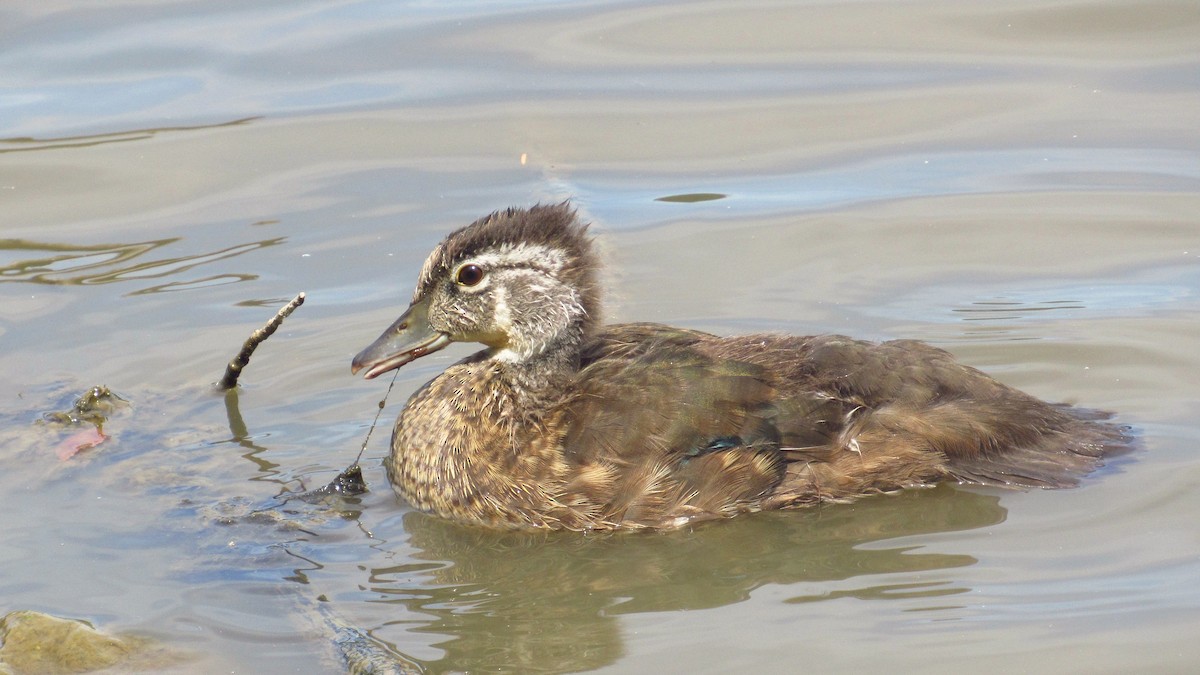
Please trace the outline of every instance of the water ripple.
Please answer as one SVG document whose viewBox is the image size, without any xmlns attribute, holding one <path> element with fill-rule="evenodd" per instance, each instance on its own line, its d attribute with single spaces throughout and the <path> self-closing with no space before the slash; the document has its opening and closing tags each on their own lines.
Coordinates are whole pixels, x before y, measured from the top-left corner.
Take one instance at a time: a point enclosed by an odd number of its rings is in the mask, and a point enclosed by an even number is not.
<svg viewBox="0 0 1200 675">
<path fill-rule="evenodd" d="M 92 285 L 175 276 L 197 267 L 283 243 L 287 238 L 278 237 L 231 246 L 214 251 L 182 256 L 147 259 L 149 253 L 181 241 L 179 237 L 135 243 L 88 245 L 64 244 L 16 239 L 0 240 L 0 260 L 8 259 L 0 265 L 0 282 L 11 282 L 53 285 Z M 183 290 L 257 279 L 258 274 L 242 273 L 222 273 L 201 278 L 167 283 L 139 290 L 135 294 Z"/>
</svg>

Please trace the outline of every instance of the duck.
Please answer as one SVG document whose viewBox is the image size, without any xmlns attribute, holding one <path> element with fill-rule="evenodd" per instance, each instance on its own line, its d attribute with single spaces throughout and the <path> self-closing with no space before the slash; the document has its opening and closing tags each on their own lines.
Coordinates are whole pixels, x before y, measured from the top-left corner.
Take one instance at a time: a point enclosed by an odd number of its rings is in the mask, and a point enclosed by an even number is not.
<svg viewBox="0 0 1200 675">
<path fill-rule="evenodd" d="M 1043 401 L 959 362 L 947 351 L 916 340 L 867 341 L 829 334 L 807 336 L 767 333 L 728 337 L 655 323 L 602 323 L 601 259 L 589 227 L 569 202 L 496 211 L 446 235 L 423 262 L 408 309 L 352 360 L 351 371 L 371 379 L 458 342 L 480 343 L 483 349 L 453 364 L 412 394 L 396 420 L 384 469 L 394 490 L 415 509 L 459 522 L 492 528 L 567 530 L 667 530 L 748 513 L 837 503 L 950 481 L 1016 488 L 1071 488 L 1110 456 L 1129 449 L 1128 429 L 1111 423 L 1107 413 Z"/>
</svg>

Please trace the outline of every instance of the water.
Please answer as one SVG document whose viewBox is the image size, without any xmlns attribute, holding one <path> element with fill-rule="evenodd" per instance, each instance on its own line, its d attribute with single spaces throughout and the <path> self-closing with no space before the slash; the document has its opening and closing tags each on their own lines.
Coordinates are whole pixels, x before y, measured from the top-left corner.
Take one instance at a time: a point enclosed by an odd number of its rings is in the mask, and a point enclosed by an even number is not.
<svg viewBox="0 0 1200 675">
<path fill-rule="evenodd" d="M 1183 2 L 863 3 L 529 3 L 24 3 L 0 11 L 0 420 L 0 612 L 30 608 L 151 636 L 189 655 L 179 672 L 339 672 L 324 612 L 365 631 L 396 659 L 432 672 L 672 672 L 893 670 L 1070 672 L 1189 671 L 1200 658 L 1194 627 L 1200 613 L 1196 380 L 1200 377 L 1200 5 Z M 388 491 L 381 466 L 387 429 L 374 435 L 363 464 L 371 493 L 329 506 L 274 497 L 324 484 L 354 459 L 386 385 L 350 377 L 349 360 L 400 313 L 427 251 L 447 232 L 495 208 L 570 197 L 599 229 L 610 265 L 609 319 L 662 321 L 724 333 L 766 330 L 928 340 L 1040 397 L 1113 410 L 1142 434 L 1144 448 L 1070 491 L 1014 493 L 950 486 L 800 512 L 756 516 L 663 535 L 616 537 L 494 534 L 459 528 L 413 512 Z M 98 383 L 129 400 L 111 414 L 101 445 L 60 460 L 69 432 L 36 422 Z M 233 398 L 210 389 L 247 335 L 301 289 L 309 299 L 257 353 Z M 461 346 L 404 367 L 383 417 L 390 421 L 410 392 L 468 350 Z"/>
</svg>

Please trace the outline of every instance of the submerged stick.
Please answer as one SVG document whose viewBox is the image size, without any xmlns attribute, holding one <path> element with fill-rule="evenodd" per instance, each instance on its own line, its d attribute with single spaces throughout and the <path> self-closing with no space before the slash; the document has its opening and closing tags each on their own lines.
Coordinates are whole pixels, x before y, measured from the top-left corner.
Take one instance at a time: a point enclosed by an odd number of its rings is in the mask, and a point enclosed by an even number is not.
<svg viewBox="0 0 1200 675">
<path fill-rule="evenodd" d="M 261 328 L 254 331 L 246 341 L 240 351 L 228 365 L 222 378 L 218 384 L 219 389 L 226 390 L 234 388 L 243 369 L 247 365 L 252 354 L 258 346 L 274 333 L 285 318 L 304 302 L 306 296 L 305 292 L 301 292 L 285 306 L 270 320 Z"/>
<path fill-rule="evenodd" d="M 370 438 L 379 421 L 380 416 L 386 405 L 386 401 L 395 384 L 399 372 L 397 369 L 383 399 L 379 401 L 377 412 L 365 437 L 355 461 L 340 473 L 334 480 L 322 487 L 299 494 L 298 498 L 306 502 L 315 503 L 325 499 L 328 495 L 335 494 L 350 496 L 361 494 L 368 491 L 359 463 L 367 447 Z"/>
</svg>

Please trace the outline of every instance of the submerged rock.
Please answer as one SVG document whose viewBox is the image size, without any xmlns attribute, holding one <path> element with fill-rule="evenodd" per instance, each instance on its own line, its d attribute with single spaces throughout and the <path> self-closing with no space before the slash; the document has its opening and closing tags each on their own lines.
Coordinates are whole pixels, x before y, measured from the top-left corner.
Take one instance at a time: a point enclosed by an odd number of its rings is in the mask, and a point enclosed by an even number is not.
<svg viewBox="0 0 1200 675">
<path fill-rule="evenodd" d="M 141 637 L 106 635 L 84 621 L 61 618 L 33 611 L 21 610 L 11 612 L 0 619 L 0 673 L 19 675 L 74 673 L 84 673 L 120 665 L 126 670 L 148 670 L 157 669 L 179 660 Z"/>
</svg>

